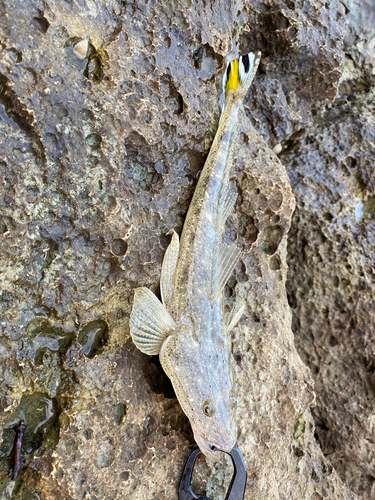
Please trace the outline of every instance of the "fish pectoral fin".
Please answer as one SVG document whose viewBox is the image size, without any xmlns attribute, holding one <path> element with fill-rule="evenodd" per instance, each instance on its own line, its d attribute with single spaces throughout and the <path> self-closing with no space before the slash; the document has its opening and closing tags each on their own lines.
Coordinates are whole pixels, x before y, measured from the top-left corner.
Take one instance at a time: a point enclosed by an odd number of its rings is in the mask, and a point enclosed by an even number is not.
<svg viewBox="0 0 375 500">
<path fill-rule="evenodd" d="M 225 223 L 232 211 L 237 197 L 237 192 L 226 188 L 220 194 L 217 211 L 215 215 L 214 226 L 216 232 L 219 233 L 223 230 Z"/>
<path fill-rule="evenodd" d="M 149 289 L 142 287 L 135 290 L 135 295 L 132 312 L 130 318 L 130 333 L 134 343 L 139 350 L 149 355 L 154 355 L 159 354 L 162 345 L 166 338 L 173 333 L 176 326 L 171 316 L 164 305 L 158 299 Z"/>
<path fill-rule="evenodd" d="M 228 332 L 232 330 L 237 324 L 241 317 L 244 311 L 246 306 L 246 301 L 242 298 L 238 300 L 232 310 L 225 314 L 224 321 Z"/>
<path fill-rule="evenodd" d="M 214 246 L 214 253 L 211 266 L 211 274 L 209 278 L 208 286 L 210 299 L 213 305 L 223 290 L 225 285 L 238 262 L 241 252 L 235 245 L 229 245 L 222 243 L 217 246 Z"/>
<path fill-rule="evenodd" d="M 176 232 L 173 229 L 172 239 L 168 247 L 163 260 L 161 276 L 160 283 L 161 293 L 163 304 L 168 308 L 169 305 L 172 299 L 174 274 L 176 269 L 179 251 L 179 238 Z"/>
</svg>

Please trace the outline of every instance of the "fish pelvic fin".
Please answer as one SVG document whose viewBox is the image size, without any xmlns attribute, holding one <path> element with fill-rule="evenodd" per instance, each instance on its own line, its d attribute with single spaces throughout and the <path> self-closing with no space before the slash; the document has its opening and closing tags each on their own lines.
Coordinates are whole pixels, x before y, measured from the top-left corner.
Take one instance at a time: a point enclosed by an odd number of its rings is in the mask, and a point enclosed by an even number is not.
<svg viewBox="0 0 375 500">
<path fill-rule="evenodd" d="M 246 306 L 246 302 L 242 297 L 241 299 L 237 301 L 232 310 L 225 314 L 224 319 L 224 321 L 228 331 L 229 332 L 236 326 L 242 315 L 244 311 Z"/>
<path fill-rule="evenodd" d="M 172 334 L 176 327 L 175 323 L 166 308 L 150 290 L 144 287 L 136 288 L 132 312 L 130 318 L 130 333 L 133 341 L 137 348 L 142 352 L 149 355 L 154 355 L 159 354 L 162 345 L 168 336 Z"/>
<path fill-rule="evenodd" d="M 177 264 L 178 257 L 179 251 L 179 238 L 176 232 L 172 229 L 172 239 L 168 247 L 163 260 L 161 276 L 160 283 L 162 302 L 167 309 L 172 299 L 174 284 L 174 277 Z"/>
<path fill-rule="evenodd" d="M 227 101 L 228 97 L 231 92 L 235 93 L 236 97 L 240 100 L 244 98 L 254 78 L 261 58 L 261 52 L 249 53 L 235 60 L 231 60 L 228 64 L 223 77 L 223 92 L 225 101 Z"/>
</svg>

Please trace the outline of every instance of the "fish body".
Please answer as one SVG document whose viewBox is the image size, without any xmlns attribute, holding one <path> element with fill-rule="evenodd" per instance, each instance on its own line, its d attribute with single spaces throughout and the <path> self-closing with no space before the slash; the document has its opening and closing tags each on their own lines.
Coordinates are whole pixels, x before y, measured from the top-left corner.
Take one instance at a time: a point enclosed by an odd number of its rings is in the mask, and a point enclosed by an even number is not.
<svg viewBox="0 0 375 500">
<path fill-rule="evenodd" d="M 175 231 L 164 258 L 160 284 L 163 304 L 146 288 L 137 289 L 131 316 L 130 331 L 134 342 L 140 350 L 149 354 L 159 354 L 163 368 L 171 380 L 178 399 L 191 424 L 197 444 L 209 459 L 217 461 L 220 456 L 214 448 L 228 452 L 234 447 L 236 440 L 236 430 L 233 399 L 231 395 L 233 382 L 230 355 L 230 344 L 229 333 L 241 316 L 244 308 L 244 301 L 239 301 L 231 312 L 224 314 L 222 291 L 240 257 L 240 250 L 234 245 L 224 244 L 224 228 L 226 220 L 232 211 L 236 196 L 230 185 L 230 176 L 238 122 L 238 114 L 244 97 L 255 74 L 260 58 L 260 53 L 250 54 L 229 63 L 223 79 L 225 103 L 217 133 L 196 188 L 185 222 L 180 243 Z"/>
</svg>

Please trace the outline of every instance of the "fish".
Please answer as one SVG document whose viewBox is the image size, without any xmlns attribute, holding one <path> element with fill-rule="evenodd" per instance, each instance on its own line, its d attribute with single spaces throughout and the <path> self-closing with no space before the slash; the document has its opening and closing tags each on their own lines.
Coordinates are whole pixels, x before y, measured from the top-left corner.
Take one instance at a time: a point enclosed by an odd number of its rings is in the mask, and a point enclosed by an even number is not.
<svg viewBox="0 0 375 500">
<path fill-rule="evenodd" d="M 9 460 L 11 463 L 9 474 L 12 480 L 17 479 L 21 471 L 22 467 L 26 464 L 23 447 L 23 440 L 25 435 L 26 427 L 24 420 L 19 420 L 21 421 L 12 428 L 16 433 L 12 449 L 9 456 Z"/>
<path fill-rule="evenodd" d="M 196 443 L 209 460 L 216 462 L 220 460 L 221 451 L 229 453 L 235 445 L 237 437 L 231 356 L 230 332 L 240 320 L 246 305 L 243 299 L 237 300 L 231 311 L 224 312 L 223 290 L 241 256 L 241 250 L 234 244 L 224 243 L 224 230 L 226 221 L 233 210 L 237 195 L 230 179 L 230 175 L 239 124 L 239 114 L 242 103 L 259 65 L 261 53 L 250 53 L 228 62 L 223 78 L 223 107 L 217 131 L 191 201 L 180 239 L 175 231 L 171 231 L 172 237 L 163 259 L 160 282 L 161 301 L 146 287 L 136 288 L 130 320 L 130 333 L 136 348 L 149 355 L 159 355 L 161 365 L 170 379 L 179 402 L 190 422 Z"/>
</svg>

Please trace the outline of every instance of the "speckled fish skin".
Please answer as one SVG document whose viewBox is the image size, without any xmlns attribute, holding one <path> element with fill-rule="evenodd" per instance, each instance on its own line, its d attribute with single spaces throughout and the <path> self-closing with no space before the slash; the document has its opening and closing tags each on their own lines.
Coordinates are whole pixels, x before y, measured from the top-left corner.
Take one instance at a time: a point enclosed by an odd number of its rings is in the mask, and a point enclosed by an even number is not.
<svg viewBox="0 0 375 500">
<path fill-rule="evenodd" d="M 155 319 L 156 327 L 149 321 L 146 334 L 141 327 L 146 322 L 143 310 L 135 304 L 141 304 L 141 296 L 136 296 L 131 319 L 131 333 L 136 344 L 143 352 L 152 353 L 159 352 L 162 366 L 171 380 L 178 399 L 191 424 L 196 441 L 203 453 L 212 461 L 220 460 L 220 454 L 212 448 L 228 452 L 234 447 L 237 438 L 232 390 L 233 383 L 229 332 L 241 316 L 244 306 L 242 300 L 231 314 L 224 316 L 222 291 L 240 256 L 240 250 L 234 245 L 227 245 L 223 243 L 225 221 L 232 211 L 236 196 L 230 185 L 230 176 L 238 124 L 238 117 L 242 101 L 254 76 L 260 58 L 259 54 L 247 56 L 248 74 L 243 74 L 246 67 L 241 59 L 229 64 L 224 78 L 225 106 L 215 138 L 198 183 L 186 218 L 179 246 L 175 232 L 163 263 L 161 283 L 162 298 L 166 311 L 161 310 L 162 304 L 158 304 L 152 299 L 156 312 Z M 244 84 L 233 90 L 228 89 L 233 68 L 241 67 Z M 157 339 L 157 347 L 148 346 L 153 336 Z M 140 289 L 140 294 L 151 295 L 147 289 Z"/>
<path fill-rule="evenodd" d="M 232 162 L 232 152 L 236 134 L 238 114 L 240 103 L 230 96 L 215 139 L 198 183 L 185 223 L 180 245 L 180 252 L 176 272 L 173 298 L 170 308 L 171 316 L 182 326 L 168 342 L 161 360 L 161 364 L 171 380 L 180 403 L 192 425 L 196 441 L 198 436 L 202 436 L 205 441 L 224 451 L 230 451 L 236 443 L 236 428 L 232 406 L 230 401 L 233 381 L 230 359 L 230 343 L 224 322 L 222 297 L 218 298 L 213 305 L 207 291 L 207 273 L 213 262 L 213 255 L 218 238 L 212 221 L 224 178 L 229 183 L 228 175 Z M 211 418 L 205 415 L 202 410 L 205 401 L 213 399 L 217 413 Z M 215 458 L 210 451 L 202 449 L 202 443 L 198 443 L 202 450 L 209 454 L 211 459 Z"/>
</svg>

